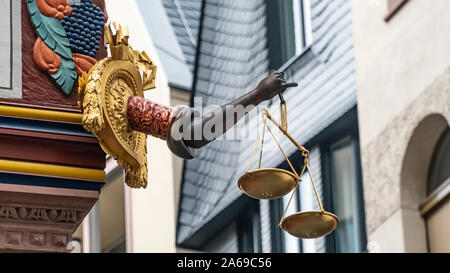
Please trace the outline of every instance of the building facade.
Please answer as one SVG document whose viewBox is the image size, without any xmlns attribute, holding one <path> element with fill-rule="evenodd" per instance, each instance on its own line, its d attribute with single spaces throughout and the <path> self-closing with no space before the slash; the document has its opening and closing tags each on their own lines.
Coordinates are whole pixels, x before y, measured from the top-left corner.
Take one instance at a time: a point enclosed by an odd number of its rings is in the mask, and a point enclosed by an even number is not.
<svg viewBox="0 0 450 273">
<path fill-rule="evenodd" d="M 448 252 L 450 245 L 446 232 L 450 227 L 450 220 L 448 195 L 450 170 L 448 141 L 449 137 L 450 77 L 449 79 L 450 57 L 449 18 L 444 15 L 450 11 L 450 3 L 446 1 L 417 1 L 374 1 L 367 3 L 360 1 L 351 1 L 357 75 L 358 105 L 358 116 L 360 131 L 362 164 L 368 240 L 377 251 L 388 252 Z"/>
</svg>

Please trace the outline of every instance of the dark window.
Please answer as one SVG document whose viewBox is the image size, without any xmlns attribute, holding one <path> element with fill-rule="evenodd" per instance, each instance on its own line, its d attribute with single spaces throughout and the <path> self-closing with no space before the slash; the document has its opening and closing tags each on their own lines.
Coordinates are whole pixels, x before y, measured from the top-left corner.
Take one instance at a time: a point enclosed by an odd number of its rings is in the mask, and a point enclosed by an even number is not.
<svg viewBox="0 0 450 273">
<path fill-rule="evenodd" d="M 282 198 L 276 199 L 270 201 L 271 217 L 271 232 L 272 248 L 272 252 L 277 253 L 302 253 L 302 247 L 301 240 L 297 238 L 292 236 L 286 232 L 282 229 L 278 227 L 279 222 L 293 192 L 291 192 Z M 298 188 L 292 200 L 290 205 L 286 213 L 286 217 L 299 211 L 299 199 Z M 295 154 L 289 158 L 295 169 L 300 171 L 303 165 L 300 154 Z M 290 167 L 286 161 L 277 167 L 283 169 L 290 171 L 292 171 Z"/>
<path fill-rule="evenodd" d="M 270 63 L 270 67 L 274 69 L 278 69 L 291 58 L 301 53 L 305 47 L 311 43 L 312 35 L 310 17 L 310 7 L 309 0 L 285 0 L 281 1 L 277 0 L 267 0 L 268 26 Z"/>
<path fill-rule="evenodd" d="M 442 135 L 435 149 L 432 160 L 431 165 L 429 178 L 428 191 L 429 195 L 450 178 L 450 129 L 447 129 Z"/>
<path fill-rule="evenodd" d="M 259 207 L 259 202 L 255 200 L 251 204 L 246 211 L 245 210 L 236 221 L 238 230 L 238 235 L 239 253 L 261 253 L 261 234 L 260 230 Z"/>
<path fill-rule="evenodd" d="M 284 207 L 283 209 L 282 199 L 276 199 L 274 200 L 270 200 L 270 212 L 271 220 L 270 218 L 271 237 L 272 249 L 272 253 L 285 253 L 284 231 L 281 230 L 277 225 L 279 222 L 281 218 Z"/>
</svg>

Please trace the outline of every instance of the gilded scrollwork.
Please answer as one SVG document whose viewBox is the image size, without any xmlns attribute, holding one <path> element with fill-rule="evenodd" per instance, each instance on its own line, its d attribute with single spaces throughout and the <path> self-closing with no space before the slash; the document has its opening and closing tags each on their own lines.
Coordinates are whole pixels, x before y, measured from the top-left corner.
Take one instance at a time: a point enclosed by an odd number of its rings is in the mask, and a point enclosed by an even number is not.
<svg viewBox="0 0 450 273">
<path fill-rule="evenodd" d="M 88 75 L 80 77 L 79 82 L 79 101 L 82 101 L 81 107 L 83 111 L 83 115 L 82 124 L 85 129 L 95 135 L 104 128 L 105 125 L 103 117 L 103 110 L 101 106 L 101 98 L 100 94 L 101 90 L 101 77 L 105 68 L 109 63 L 111 59 L 105 58 L 97 63 L 90 71 Z M 87 81 L 85 80 L 87 76 Z"/>
<path fill-rule="evenodd" d="M 133 90 L 137 89 L 136 83 L 132 79 L 131 75 L 125 70 L 115 70 L 109 78 L 106 84 L 105 102 L 106 104 L 107 113 L 111 118 L 113 129 L 120 139 L 134 149 L 133 139 L 135 139 L 137 132 L 134 132 L 128 125 L 127 112 L 127 104 L 126 100 L 129 96 L 133 96 Z"/>
<path fill-rule="evenodd" d="M 118 139 L 132 150 L 136 155 L 140 157 L 142 164 L 137 167 L 123 160 L 119 156 L 118 162 L 126 171 L 126 182 L 130 187 L 135 188 L 146 187 L 147 183 L 146 135 L 133 130 L 129 125 L 127 114 L 127 102 L 129 97 L 136 95 L 137 84 L 129 71 L 122 69 L 116 69 L 109 77 L 105 86 L 105 96 L 106 114 L 113 130 Z"/>
<path fill-rule="evenodd" d="M 93 66 L 89 73 L 83 74 L 79 81 L 79 105 L 83 112 L 82 123 L 85 129 L 94 134 L 98 139 L 101 146 L 105 152 L 117 160 L 126 172 L 125 182 L 132 188 L 145 188 L 147 184 L 147 147 L 146 134 L 134 131 L 128 121 L 127 110 L 129 97 L 136 96 L 143 96 L 143 90 L 155 87 L 156 67 L 144 52 L 134 51 L 128 44 L 128 31 L 126 27 L 122 28 L 119 24 L 113 24 L 117 32 L 113 35 L 109 25 L 105 25 L 105 34 L 111 50 L 111 58 L 105 58 Z M 143 72 L 143 78 L 139 71 Z"/>
</svg>

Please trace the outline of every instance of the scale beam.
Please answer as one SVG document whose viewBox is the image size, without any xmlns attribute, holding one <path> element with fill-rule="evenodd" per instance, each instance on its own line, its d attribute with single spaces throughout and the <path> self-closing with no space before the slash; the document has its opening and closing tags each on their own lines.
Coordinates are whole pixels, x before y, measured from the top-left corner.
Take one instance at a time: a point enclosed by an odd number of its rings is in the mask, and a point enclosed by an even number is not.
<svg viewBox="0 0 450 273">
<path fill-rule="evenodd" d="M 298 143 L 287 131 L 287 128 L 285 128 L 279 123 L 275 120 L 273 119 L 269 112 L 265 109 L 263 111 L 263 118 L 264 116 L 268 119 L 275 125 L 276 125 L 283 134 L 301 151 L 302 151 L 302 155 L 304 156 L 309 154 L 309 150 L 308 150 L 303 146 Z"/>
</svg>

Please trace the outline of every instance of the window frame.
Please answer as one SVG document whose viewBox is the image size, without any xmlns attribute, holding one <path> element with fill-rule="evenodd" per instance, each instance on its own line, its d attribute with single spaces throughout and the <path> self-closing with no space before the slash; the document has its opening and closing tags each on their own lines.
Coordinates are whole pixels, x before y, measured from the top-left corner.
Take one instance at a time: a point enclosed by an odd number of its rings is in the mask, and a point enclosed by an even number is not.
<svg viewBox="0 0 450 273">
<path fill-rule="evenodd" d="M 443 201 L 447 200 L 450 196 L 450 177 L 436 183 L 432 183 L 437 179 L 434 175 L 436 165 L 442 162 L 438 162 L 440 154 L 439 155 L 439 150 L 444 148 L 442 143 L 449 138 L 450 134 L 450 127 L 448 127 L 442 134 L 437 143 L 434 149 L 432 158 L 430 163 L 429 170 L 427 185 L 427 198 L 419 207 L 421 215 L 425 217 L 435 208 L 437 208 Z M 436 184 L 433 188 L 432 184 Z"/>
<path fill-rule="evenodd" d="M 360 243 L 361 252 L 367 252 L 367 236 L 365 222 L 365 210 L 362 175 L 360 152 L 358 119 L 357 116 L 357 107 L 356 105 L 336 121 L 304 145 L 308 150 L 312 147 L 319 146 L 321 157 L 322 187 L 323 193 L 322 202 L 325 210 L 333 212 L 333 208 L 331 182 L 331 169 L 329 147 L 333 144 L 347 136 L 351 136 L 354 143 L 355 168 L 356 172 L 357 184 L 358 211 L 360 219 L 359 226 L 361 233 Z M 280 219 L 285 208 L 281 199 L 270 200 L 271 229 L 272 249 L 272 253 L 283 253 L 285 250 L 283 231 L 276 226 Z M 303 168 L 302 152 L 298 151 L 288 156 L 295 169 L 299 170 Z M 334 232 L 325 237 L 325 249 L 327 253 L 336 253 L 335 236 Z M 276 168 L 291 170 L 287 162 L 285 161 Z M 302 240 L 299 240 L 299 248 L 301 254 L 303 252 Z M 299 197 L 295 201 L 300 208 L 301 206 Z"/>
<path fill-rule="evenodd" d="M 283 203 L 283 198 L 277 198 L 279 199 L 270 200 L 271 231 L 272 249 L 272 253 L 286 253 L 285 235 L 285 231 L 277 226 L 286 207 Z M 296 170 L 301 170 L 303 167 L 303 158 L 299 152 L 296 152 L 290 156 L 289 155 L 289 159 L 293 165 Z M 287 161 L 285 161 L 276 167 L 284 170 L 291 171 L 291 169 Z M 302 240 L 298 238 L 299 249 L 299 253 L 303 253 L 303 249 Z M 300 208 L 300 199 L 298 194 L 296 199 L 292 201 Z M 291 191 L 288 196 L 293 193 Z"/>
<path fill-rule="evenodd" d="M 360 152 L 359 134 L 358 130 L 357 119 L 353 122 L 337 122 L 334 134 L 328 134 L 320 143 L 321 162 L 322 174 L 323 202 L 326 209 L 332 212 L 334 211 L 333 205 L 332 188 L 332 173 L 331 150 L 331 146 L 341 140 L 348 136 L 351 137 L 352 143 L 354 147 L 353 152 L 356 165 L 355 167 L 357 183 L 356 185 L 359 219 L 363 219 L 359 223 L 359 228 L 361 231 L 360 246 L 361 252 L 367 252 L 367 236 L 365 224 L 365 210 L 363 186 Z M 326 253 L 336 253 L 337 248 L 335 234 L 334 232 L 326 237 Z M 354 116 L 356 119 L 356 109 L 352 109 L 351 112 L 354 112 Z"/>
<path fill-rule="evenodd" d="M 260 219 L 259 204 L 258 200 L 252 200 L 246 210 L 242 211 L 244 212 L 238 216 L 235 222 L 238 241 L 238 253 L 262 253 L 261 228 Z"/>
<path fill-rule="evenodd" d="M 445 178 L 441 182 L 438 176 L 436 168 L 441 166 L 442 154 L 441 154 L 445 148 L 444 143 L 450 141 L 450 127 L 448 127 L 441 135 L 434 149 L 429 169 L 427 185 L 427 196 L 431 195 L 434 192 L 443 184 L 447 181 L 450 177 Z"/>
<path fill-rule="evenodd" d="M 270 218 L 271 226 L 271 253 L 286 253 L 286 243 L 285 241 L 286 231 L 285 231 L 277 226 L 282 216 L 283 211 L 285 210 L 285 206 L 283 203 L 283 198 L 278 199 L 270 200 L 270 214 L 271 220 Z M 303 253 L 303 249 L 302 240 L 298 238 L 298 245 L 299 253 Z M 292 202 L 296 202 L 299 206 L 300 201 L 299 196 Z M 280 165 L 278 168 L 284 169 Z M 291 161 L 293 164 L 295 163 Z"/>
<path fill-rule="evenodd" d="M 285 246 L 282 231 L 280 228 L 278 228 L 277 224 L 280 219 L 282 215 L 283 208 L 281 199 L 277 199 L 273 200 L 270 200 L 270 214 L 271 220 L 270 218 L 271 238 L 271 252 L 274 253 L 284 253 Z"/>
<path fill-rule="evenodd" d="M 281 71 L 285 70 L 288 66 L 294 62 L 309 49 L 309 48 L 313 43 L 312 26 L 310 21 L 307 28 L 306 20 L 311 21 L 310 13 L 305 13 L 305 8 L 308 4 L 309 11 L 311 9 L 309 0 L 285 0 L 281 1 L 277 0 L 267 0 L 266 4 L 267 16 L 268 39 L 269 57 L 270 62 L 268 67 Z M 289 5 L 293 6 L 293 1 L 299 1 L 301 12 L 301 24 L 302 46 L 300 51 L 296 53 L 296 44 L 295 29 L 293 29 L 292 37 L 288 37 L 285 32 L 285 24 L 286 20 L 280 20 L 280 18 L 284 18 L 285 13 Z M 294 54 L 290 57 L 288 57 L 288 50 L 287 41 L 291 40 L 294 39 L 294 47 L 293 45 Z M 294 12 L 287 14 L 293 19 Z"/>
</svg>

